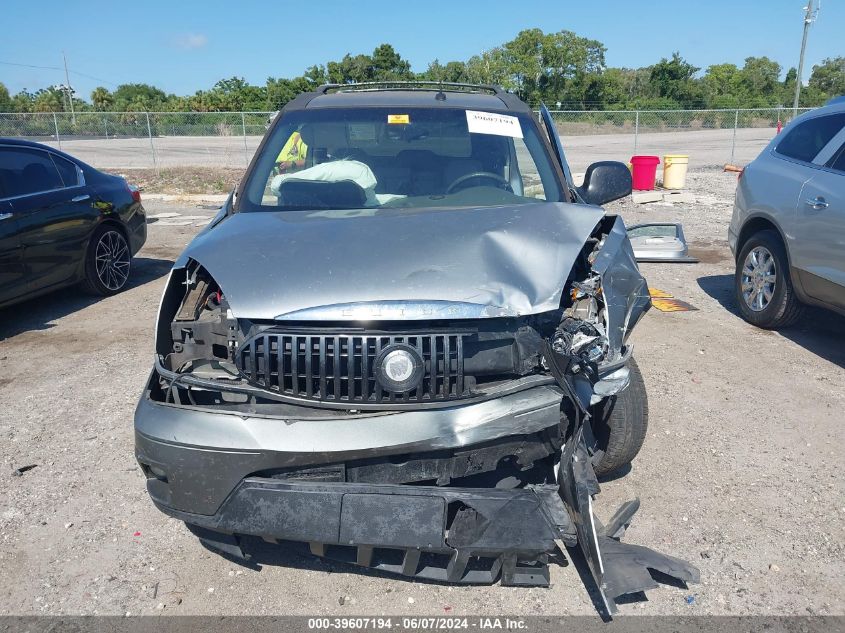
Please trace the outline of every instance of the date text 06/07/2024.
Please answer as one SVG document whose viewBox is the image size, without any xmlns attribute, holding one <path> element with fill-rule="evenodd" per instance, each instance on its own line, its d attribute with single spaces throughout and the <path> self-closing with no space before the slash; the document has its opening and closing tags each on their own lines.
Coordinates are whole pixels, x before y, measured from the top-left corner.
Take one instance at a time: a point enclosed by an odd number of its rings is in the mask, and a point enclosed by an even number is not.
<svg viewBox="0 0 845 633">
<path fill-rule="evenodd" d="M 403 617 L 399 618 L 387 617 L 338 617 L 333 618 L 308 618 L 308 628 L 312 630 L 389 630 L 395 628 L 399 630 L 466 630 L 470 629 L 487 630 L 524 630 L 528 627 L 524 620 L 517 618 L 479 617 L 475 618 L 455 617 Z"/>
</svg>

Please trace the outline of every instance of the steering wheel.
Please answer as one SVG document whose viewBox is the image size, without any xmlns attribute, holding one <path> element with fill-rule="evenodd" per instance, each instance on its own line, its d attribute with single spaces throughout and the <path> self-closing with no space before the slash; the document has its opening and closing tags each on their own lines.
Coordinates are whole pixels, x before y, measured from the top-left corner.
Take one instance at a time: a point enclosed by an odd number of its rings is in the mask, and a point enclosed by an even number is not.
<svg viewBox="0 0 845 633">
<path fill-rule="evenodd" d="M 495 181 L 503 188 L 513 193 L 513 190 L 510 184 L 505 178 L 498 174 L 492 172 L 482 171 L 476 171 L 459 177 L 452 182 L 447 188 L 445 193 L 450 194 L 455 189 L 465 182 L 474 178 L 484 178 Z"/>
</svg>

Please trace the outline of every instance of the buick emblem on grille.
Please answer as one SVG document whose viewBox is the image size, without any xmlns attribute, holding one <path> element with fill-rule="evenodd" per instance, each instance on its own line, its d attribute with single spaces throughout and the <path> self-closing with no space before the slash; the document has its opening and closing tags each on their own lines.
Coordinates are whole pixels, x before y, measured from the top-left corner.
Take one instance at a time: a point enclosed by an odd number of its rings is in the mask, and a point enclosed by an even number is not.
<svg viewBox="0 0 845 633">
<path fill-rule="evenodd" d="M 386 391 L 398 393 L 409 391 L 418 385 L 424 372 L 424 364 L 422 359 L 414 348 L 403 344 L 394 344 L 383 349 L 381 353 L 377 358 L 374 369 L 376 379 Z"/>
</svg>

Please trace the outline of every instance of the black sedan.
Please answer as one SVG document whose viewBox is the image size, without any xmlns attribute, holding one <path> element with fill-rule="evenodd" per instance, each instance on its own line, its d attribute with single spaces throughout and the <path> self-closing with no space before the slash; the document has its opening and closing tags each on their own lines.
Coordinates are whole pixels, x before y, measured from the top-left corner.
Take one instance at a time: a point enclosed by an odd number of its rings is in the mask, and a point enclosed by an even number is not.
<svg viewBox="0 0 845 633">
<path fill-rule="evenodd" d="M 41 144 L 15 139 L 0 138 L 0 308 L 60 288 L 80 283 L 86 291 L 98 295 L 111 295 L 123 289 L 128 281 L 132 258 L 142 247 L 146 239 L 146 217 L 138 191 L 120 177 L 103 173 L 62 152 Z"/>
</svg>

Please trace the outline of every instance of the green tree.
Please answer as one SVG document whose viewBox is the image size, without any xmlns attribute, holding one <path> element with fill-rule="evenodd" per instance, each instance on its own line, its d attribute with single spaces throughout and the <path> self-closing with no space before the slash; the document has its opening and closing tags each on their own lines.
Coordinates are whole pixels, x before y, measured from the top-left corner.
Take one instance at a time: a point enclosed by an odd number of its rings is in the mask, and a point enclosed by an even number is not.
<svg viewBox="0 0 845 633">
<path fill-rule="evenodd" d="M 284 78 L 277 78 L 269 77 L 266 82 L 267 100 L 269 109 L 274 110 L 280 109 L 287 103 L 295 97 L 297 93 L 291 80 Z"/>
<path fill-rule="evenodd" d="M 331 61 L 327 63 L 327 71 L 330 82 L 339 84 L 354 83 L 373 81 L 374 77 L 373 60 L 369 55 L 359 54 L 354 57 L 347 53 L 339 62 Z"/>
<path fill-rule="evenodd" d="M 113 97 L 116 108 L 120 111 L 148 111 L 161 110 L 168 99 L 167 95 L 161 90 L 151 85 L 140 83 L 119 85 L 113 93 Z"/>
<path fill-rule="evenodd" d="M 597 83 L 587 81 L 587 76 L 600 74 L 603 70 L 605 49 L 600 42 L 581 37 L 570 31 L 545 34 L 541 29 L 528 29 L 520 32 L 515 39 L 504 44 L 505 61 L 511 83 L 523 97 L 534 104 L 547 97 L 558 96 L 563 100 L 584 102 L 589 85 L 595 95 Z"/>
<path fill-rule="evenodd" d="M 678 52 L 674 52 L 671 59 L 663 58 L 656 64 L 651 67 L 649 79 L 655 96 L 669 100 L 679 105 L 685 106 L 700 100 L 701 94 L 693 79 L 699 68 L 694 66 L 683 59 Z"/>
<path fill-rule="evenodd" d="M 65 110 L 66 97 L 64 92 L 58 87 L 53 86 L 48 88 L 37 91 L 34 96 L 33 107 L 33 111 L 38 112 L 61 112 Z"/>
<path fill-rule="evenodd" d="M 114 106 L 114 98 L 110 91 L 104 87 L 101 86 L 94 89 L 91 94 L 91 101 L 95 110 L 102 111 L 108 111 Z"/>
<path fill-rule="evenodd" d="M 627 68 L 608 68 L 600 74 L 598 100 L 606 107 L 611 107 L 616 109 L 629 108 L 633 106 L 636 100 L 645 98 L 650 94 L 649 85 L 650 69 L 646 68 L 633 69 Z M 572 106 L 567 103 L 567 108 Z"/>
<path fill-rule="evenodd" d="M 424 81 L 440 81 L 450 83 L 465 83 L 470 81 L 467 72 L 466 66 L 463 62 L 457 61 L 450 61 L 444 66 L 436 58 L 423 73 L 419 73 L 417 78 Z"/>
<path fill-rule="evenodd" d="M 739 94 L 742 89 L 741 81 L 742 77 L 740 69 L 735 64 L 724 63 L 709 66 L 701 80 L 702 90 L 708 107 L 717 108 L 736 107 L 740 106 Z"/>
<path fill-rule="evenodd" d="M 24 90 L 16 94 L 12 99 L 12 108 L 14 112 L 18 112 L 25 113 L 34 111 L 34 105 L 35 95 Z"/>
<path fill-rule="evenodd" d="M 827 58 L 823 60 L 821 64 L 813 66 L 811 75 L 808 83 L 808 87 L 815 89 L 829 97 L 845 95 L 845 56 L 841 56 L 834 58 Z"/>
<path fill-rule="evenodd" d="M 768 107 L 777 101 L 780 92 L 779 77 L 781 73 L 781 65 L 767 57 L 747 57 L 740 73 L 740 92 L 743 99 L 742 105 L 746 107 Z"/>
<path fill-rule="evenodd" d="M 384 43 L 378 46 L 374 51 L 372 55 L 372 61 L 373 77 L 375 81 L 389 81 L 408 80 L 413 78 L 410 68 L 410 63 L 402 58 L 394 49 L 392 45 Z"/>
<path fill-rule="evenodd" d="M 604 44 L 566 30 L 549 33 L 535 27 L 518 32 L 514 38 L 462 61 L 454 60 L 444 64 L 435 58 L 422 73 L 413 73 L 409 62 L 389 43 L 380 44 L 369 54 L 345 54 L 342 58 L 307 67 L 301 76 L 270 78 L 262 85 L 251 85 L 242 77 L 231 77 L 189 96 L 175 96 L 148 84 L 122 84 L 112 93 L 100 86 L 91 93 L 91 104 L 74 98 L 74 108 L 133 112 L 161 110 L 202 112 L 279 109 L 299 94 L 327 82 L 342 84 L 356 82 L 417 80 L 496 84 L 515 91 L 532 104 L 561 102 L 565 108 L 610 109 L 696 107 L 769 107 L 776 104 L 791 104 L 796 74 L 792 68 L 780 82 L 781 67 L 768 57 L 748 57 L 741 68 L 731 63 L 711 65 L 699 79 L 699 69 L 676 53 L 645 68 L 606 68 Z M 845 57 L 830 58 L 813 67 L 809 83 L 802 91 L 801 105 L 818 105 L 832 96 L 845 93 Z M 10 98 L 7 91 L 0 91 L 0 109 L 56 111 L 65 109 L 67 95 L 53 87 L 31 94 L 24 91 Z"/>
<path fill-rule="evenodd" d="M 466 64 L 466 74 L 469 81 L 473 83 L 501 85 L 506 88 L 516 88 L 510 78 L 508 67 L 504 51 L 500 46 L 492 49 L 484 51 L 479 55 L 471 57 Z"/>
<path fill-rule="evenodd" d="M 234 77 L 218 81 L 213 88 L 214 97 L 208 99 L 214 102 L 214 107 L 219 109 L 233 111 L 256 110 L 262 110 L 267 108 L 267 86 L 253 86 L 240 77 Z"/>
<path fill-rule="evenodd" d="M 13 111 L 13 103 L 8 90 L 6 86 L 0 81 L 0 113 L 11 112 Z"/>
<path fill-rule="evenodd" d="M 315 87 L 324 84 L 328 82 L 328 77 L 325 66 L 321 65 L 313 65 L 308 67 L 303 75 L 303 79 L 311 85 Z"/>
</svg>

